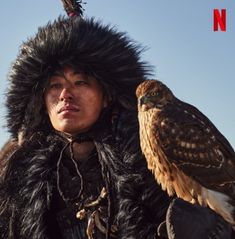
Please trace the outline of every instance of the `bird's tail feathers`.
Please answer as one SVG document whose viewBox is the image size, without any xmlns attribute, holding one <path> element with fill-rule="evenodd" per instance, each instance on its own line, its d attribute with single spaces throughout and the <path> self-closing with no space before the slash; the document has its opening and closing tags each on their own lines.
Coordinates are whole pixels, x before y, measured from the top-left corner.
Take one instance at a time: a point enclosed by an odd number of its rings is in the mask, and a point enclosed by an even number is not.
<svg viewBox="0 0 235 239">
<path fill-rule="evenodd" d="M 206 198 L 206 201 L 209 207 L 213 210 L 220 215 L 229 223 L 235 228 L 235 202 L 228 196 L 220 192 L 203 188 L 202 195 L 203 193 Z"/>
</svg>

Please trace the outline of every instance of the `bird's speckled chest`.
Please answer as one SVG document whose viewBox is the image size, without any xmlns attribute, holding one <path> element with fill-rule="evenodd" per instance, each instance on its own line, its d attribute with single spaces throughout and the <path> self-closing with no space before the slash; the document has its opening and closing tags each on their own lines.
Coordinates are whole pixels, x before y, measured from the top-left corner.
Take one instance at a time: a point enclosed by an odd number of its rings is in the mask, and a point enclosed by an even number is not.
<svg viewBox="0 0 235 239">
<path fill-rule="evenodd" d="M 152 148 L 150 138 L 151 131 L 151 127 L 150 126 L 153 119 L 153 117 L 156 113 L 154 109 L 150 109 L 152 110 L 144 111 L 139 111 L 138 118 L 139 118 L 140 134 L 140 142 L 141 148 L 144 153 L 146 158 L 148 159 L 149 157 L 153 157 L 157 156 L 153 153 L 153 150 L 148 150 Z"/>
<path fill-rule="evenodd" d="M 159 159 L 161 158 L 161 152 L 157 151 L 153 144 L 154 142 L 152 138 L 153 132 L 153 128 L 151 127 L 152 123 L 156 118 L 158 116 L 159 110 L 155 109 L 151 109 L 147 111 L 140 111 L 139 114 L 140 134 L 140 143 L 142 151 L 144 154 L 146 158 L 148 165 L 148 169 L 152 171 L 156 171 L 160 173 L 163 172 L 163 166 L 165 171 L 166 170 L 166 166 L 165 166 L 163 161 Z"/>
</svg>

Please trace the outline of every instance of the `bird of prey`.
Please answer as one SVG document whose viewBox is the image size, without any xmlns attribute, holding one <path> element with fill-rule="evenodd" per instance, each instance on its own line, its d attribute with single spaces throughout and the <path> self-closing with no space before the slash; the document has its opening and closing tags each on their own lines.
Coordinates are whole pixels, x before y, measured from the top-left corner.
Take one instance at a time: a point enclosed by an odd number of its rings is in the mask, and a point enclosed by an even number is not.
<svg viewBox="0 0 235 239">
<path fill-rule="evenodd" d="M 156 80 L 146 80 L 137 87 L 136 93 L 138 100 L 138 115 L 140 130 L 140 145 L 143 153 L 147 161 L 148 169 L 152 171 L 157 181 L 161 186 L 171 196 L 176 194 L 180 198 L 192 203 L 198 203 L 203 206 L 208 206 L 220 215 L 235 228 L 235 153 L 232 147 L 228 141 L 219 131 L 208 118 L 195 107 L 176 98 L 168 87 L 161 82 Z"/>
</svg>

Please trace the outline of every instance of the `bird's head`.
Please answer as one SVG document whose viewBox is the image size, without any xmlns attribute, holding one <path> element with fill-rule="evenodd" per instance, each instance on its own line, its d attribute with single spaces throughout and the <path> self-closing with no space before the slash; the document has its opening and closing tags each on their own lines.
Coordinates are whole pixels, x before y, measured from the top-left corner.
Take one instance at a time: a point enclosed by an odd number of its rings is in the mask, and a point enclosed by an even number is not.
<svg viewBox="0 0 235 239">
<path fill-rule="evenodd" d="M 142 111 L 145 111 L 154 108 L 162 109 L 163 107 L 169 103 L 173 102 L 175 98 L 173 94 L 169 88 L 161 82 L 157 80 L 146 80 L 138 86 L 136 91 L 136 95 L 138 99 L 138 109 Z"/>
</svg>

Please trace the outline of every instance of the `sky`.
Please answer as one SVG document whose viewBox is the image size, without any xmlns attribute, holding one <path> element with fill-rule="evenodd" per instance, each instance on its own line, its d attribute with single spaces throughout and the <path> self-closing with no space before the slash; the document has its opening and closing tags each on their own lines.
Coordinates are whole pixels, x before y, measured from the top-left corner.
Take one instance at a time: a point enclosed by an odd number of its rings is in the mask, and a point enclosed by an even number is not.
<svg viewBox="0 0 235 239">
<path fill-rule="evenodd" d="M 154 66 L 154 73 L 153 77 L 164 82 L 178 98 L 195 106 L 208 117 L 235 148 L 235 108 L 233 104 L 235 99 L 235 2 L 231 0 L 179 0 L 175 1 L 163 0 L 86 0 L 84 16 L 88 18 L 93 17 L 98 20 L 116 27 L 119 31 L 126 32 L 128 36 L 146 48 L 141 58 Z M 60 15 L 65 15 L 62 4 L 60 0 L 13 0 L 0 2 L 0 108 L 0 148 L 10 136 L 7 132 L 5 118 L 6 110 L 4 106 L 7 83 L 7 76 L 11 66 L 18 53 L 19 46 L 30 37 L 34 35 L 39 27 L 45 25 L 48 21 L 52 21 Z M 226 32 L 213 32 L 213 9 L 226 9 L 226 16 L 227 27 Z"/>
</svg>

